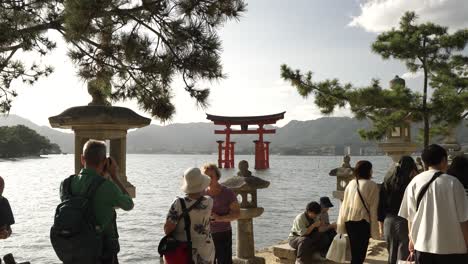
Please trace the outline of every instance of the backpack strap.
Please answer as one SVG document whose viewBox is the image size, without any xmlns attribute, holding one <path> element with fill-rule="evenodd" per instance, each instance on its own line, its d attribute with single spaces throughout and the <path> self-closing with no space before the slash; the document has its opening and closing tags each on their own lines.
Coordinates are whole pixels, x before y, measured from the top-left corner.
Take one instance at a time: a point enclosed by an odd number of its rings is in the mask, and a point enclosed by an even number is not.
<svg viewBox="0 0 468 264">
<path fill-rule="evenodd" d="M 103 177 L 99 176 L 97 177 L 95 177 L 88 187 L 87 192 L 86 190 L 85 197 L 86 197 L 90 200 L 94 200 L 93 199 L 97 190 L 100 186 L 105 180 Z"/>
<path fill-rule="evenodd" d="M 94 201 L 95 195 L 97 190 L 105 180 L 103 177 L 99 176 L 95 177 L 88 187 L 86 191 L 83 195 L 83 197 L 87 198 L 90 205 L 90 207 L 88 208 L 92 209 L 88 211 L 88 215 L 90 222 L 93 226 L 95 228 L 96 232 L 102 231 L 104 228 L 104 226 L 99 226 L 97 223 L 94 205 Z"/>
<path fill-rule="evenodd" d="M 182 210 L 182 214 L 180 215 L 184 218 L 185 230 L 187 239 L 188 247 L 188 251 L 189 263 L 193 263 L 192 253 L 192 249 L 191 228 L 191 221 L 190 217 L 189 212 L 199 204 L 200 204 L 203 198 L 203 196 L 202 196 L 192 205 L 188 208 L 186 208 L 186 204 L 185 203 L 184 198 L 179 198 L 179 200 L 181 204 Z"/>
<path fill-rule="evenodd" d="M 416 208 L 416 212 L 419 208 L 419 206 L 422 200 L 422 199 L 430 186 L 430 184 L 436 180 L 437 178 L 443 174 L 443 172 L 439 171 L 435 173 L 428 183 L 427 183 L 423 186 L 418 194 L 417 199 Z"/>
<path fill-rule="evenodd" d="M 72 196 L 73 196 L 72 191 L 71 184 L 73 177 L 77 176 L 75 174 L 68 177 L 64 180 L 62 182 L 60 188 L 60 198 L 62 202 L 68 198 Z"/>
<path fill-rule="evenodd" d="M 195 203 L 188 208 L 187 209 L 185 203 L 184 198 L 179 198 L 179 200 L 182 206 L 182 213 L 179 217 L 179 220 L 185 217 L 185 215 L 189 215 L 189 212 L 201 203 L 203 199 L 203 196 L 198 199 L 197 199 Z"/>
</svg>

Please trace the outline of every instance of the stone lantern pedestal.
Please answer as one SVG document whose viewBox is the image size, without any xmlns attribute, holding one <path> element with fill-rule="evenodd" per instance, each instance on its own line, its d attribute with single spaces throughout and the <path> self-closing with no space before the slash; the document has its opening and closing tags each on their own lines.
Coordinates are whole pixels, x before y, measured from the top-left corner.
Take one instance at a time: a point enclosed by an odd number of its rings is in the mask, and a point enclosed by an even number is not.
<svg viewBox="0 0 468 264">
<path fill-rule="evenodd" d="M 81 162 L 81 156 L 84 144 L 90 139 L 101 140 L 109 140 L 110 144 L 110 156 L 116 160 L 119 166 L 119 176 L 122 182 L 131 196 L 135 197 L 136 193 L 135 188 L 127 179 L 126 170 L 126 147 L 127 131 L 130 129 L 143 127 L 149 125 L 152 120 L 141 116 L 128 108 L 111 106 L 97 105 L 91 105 L 87 106 L 81 106 L 69 108 L 59 115 L 48 118 L 50 123 L 53 128 L 73 129 L 75 136 L 75 173 L 79 173 L 82 167 Z"/>
<path fill-rule="evenodd" d="M 247 161 L 241 161 L 239 164 L 239 171 L 238 175 L 228 179 L 222 184 L 234 191 L 240 199 L 240 218 L 238 219 L 237 230 L 237 256 L 233 259 L 233 263 L 242 264 L 265 264 L 265 258 L 255 257 L 255 250 L 253 226 L 253 219 L 263 214 L 264 210 L 263 208 L 257 206 L 257 189 L 267 188 L 270 183 L 257 177 L 251 175 L 251 173 L 248 169 L 248 165 Z"/>
</svg>

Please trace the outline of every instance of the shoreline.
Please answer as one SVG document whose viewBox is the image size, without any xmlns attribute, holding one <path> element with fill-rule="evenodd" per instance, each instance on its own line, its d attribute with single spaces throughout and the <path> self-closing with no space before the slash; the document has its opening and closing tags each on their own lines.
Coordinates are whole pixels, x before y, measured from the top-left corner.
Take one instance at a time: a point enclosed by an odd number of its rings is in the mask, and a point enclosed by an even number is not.
<svg viewBox="0 0 468 264">
<path fill-rule="evenodd" d="M 40 156 L 26 156 L 20 157 L 4 158 L 0 158 L 0 162 L 13 161 L 13 162 L 18 161 L 26 160 L 39 159 L 46 159 L 49 157 L 43 157 L 43 155 L 38 155 Z"/>
<path fill-rule="evenodd" d="M 381 240 L 376 240 L 370 239 L 367 254 L 366 260 L 365 260 L 364 264 L 386 264 L 388 259 L 388 253 L 386 247 L 386 242 Z M 256 250 L 256 256 L 265 258 L 266 264 L 277 264 L 277 258 L 273 254 L 273 246 L 258 250 Z M 317 262 L 318 263 L 325 263 L 329 264 L 336 263 L 328 260 Z M 284 243 L 288 243 L 285 240 Z M 349 261 L 345 262 L 349 264 Z"/>
</svg>

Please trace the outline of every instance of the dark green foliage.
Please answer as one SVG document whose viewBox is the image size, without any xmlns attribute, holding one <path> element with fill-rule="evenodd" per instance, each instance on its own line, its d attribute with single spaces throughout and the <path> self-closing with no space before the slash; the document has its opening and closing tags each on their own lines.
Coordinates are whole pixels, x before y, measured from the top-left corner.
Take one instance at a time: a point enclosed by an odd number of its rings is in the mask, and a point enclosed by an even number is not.
<svg viewBox="0 0 468 264">
<path fill-rule="evenodd" d="M 461 118 L 466 118 L 468 114 L 467 110 L 468 106 L 468 57 L 460 55 L 452 57 L 447 63 L 440 66 L 437 70 L 435 75 L 431 79 L 431 85 L 435 90 L 432 97 L 433 108 L 438 110 L 433 112 L 433 117 L 437 124 L 441 124 L 436 129 L 442 132 L 444 127 L 449 127 L 456 126 L 459 122 Z"/>
<path fill-rule="evenodd" d="M 40 135 L 33 130 L 26 127 L 27 126 L 19 125 L 17 126 L 8 127 L 6 126 L 0 127 L 0 158 L 8 158 L 30 156 L 36 156 L 42 154 L 56 154 L 61 153 L 60 147 L 56 144 L 51 143 L 48 139 Z"/>
<path fill-rule="evenodd" d="M 444 127 L 454 127 L 467 117 L 468 105 L 468 95 L 466 90 L 468 81 L 468 58 L 459 53 L 465 49 L 468 42 L 468 29 L 458 31 L 452 34 L 448 33 L 447 28 L 432 23 L 416 24 L 416 16 L 414 12 L 407 12 L 401 19 L 399 28 L 380 34 L 372 46 L 372 50 L 386 59 L 395 59 L 403 61 L 410 72 L 422 72 L 424 76 L 424 85 L 421 93 L 415 92 L 401 84 L 394 85 L 388 89 L 382 88 L 378 81 L 373 80 L 369 87 L 354 87 L 350 84 L 342 85 L 337 79 L 313 82 L 311 71 L 303 74 L 298 70 L 294 71 L 286 65 L 281 66 L 281 76 L 297 88 L 299 94 L 305 97 L 311 94 L 315 96 L 315 103 L 325 115 L 332 113 L 336 107 L 343 107 L 348 106 L 358 119 L 370 119 L 373 123 L 373 129 L 359 132 L 364 139 L 381 139 L 389 129 L 409 118 L 414 122 L 424 122 L 423 135 L 425 147 L 429 144 L 431 134 L 436 135 L 446 134 Z M 429 99 L 428 92 L 429 84 L 434 90 L 433 96 Z M 431 132 L 430 121 L 433 128 Z"/>
<path fill-rule="evenodd" d="M 10 85 L 12 81 L 19 78 L 32 83 L 42 76 L 50 74 L 52 68 L 42 67 L 26 68 L 25 62 L 14 60 L 14 54 L 19 50 L 30 51 L 45 55 L 56 46 L 47 37 L 49 31 L 58 31 L 69 44 L 69 56 L 79 69 L 79 76 L 88 81 L 97 81 L 104 94 L 110 95 L 113 100 L 136 99 L 142 109 L 163 120 L 169 119 L 175 113 L 175 108 L 171 102 L 173 80 L 181 76 L 187 92 L 202 106 L 206 106 L 210 89 L 198 87 L 197 83 L 201 80 L 216 80 L 224 77 L 220 60 L 221 42 L 216 32 L 228 19 L 237 18 L 245 11 L 246 5 L 243 0 L 209 0 L 205 1 L 183 0 L 146 0 L 140 1 L 122 0 L 12 0 L 0 3 L 0 77 L 2 81 L 0 88 L 4 95 L 0 99 L 3 103 L 0 111 L 7 112 L 11 105 L 11 98 L 16 95 Z"/>
</svg>

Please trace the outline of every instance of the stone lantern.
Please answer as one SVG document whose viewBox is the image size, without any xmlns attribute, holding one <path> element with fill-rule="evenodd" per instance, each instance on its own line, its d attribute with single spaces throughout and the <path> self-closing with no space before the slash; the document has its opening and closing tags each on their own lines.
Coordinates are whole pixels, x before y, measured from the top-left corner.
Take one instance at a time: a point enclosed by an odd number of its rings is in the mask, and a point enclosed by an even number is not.
<svg viewBox="0 0 468 264">
<path fill-rule="evenodd" d="M 409 114 L 402 122 L 388 131 L 385 140 L 378 145 L 387 155 L 391 157 L 396 164 L 403 155 L 409 155 L 417 150 L 417 145 L 411 142 L 411 119 Z M 390 82 L 390 87 L 392 88 L 396 86 L 405 86 L 405 80 L 397 76 L 392 80 Z"/>
<path fill-rule="evenodd" d="M 408 117 L 407 119 L 403 121 L 403 122 L 389 130 L 384 141 L 379 143 L 379 147 L 389 156 L 390 156 L 396 164 L 403 155 L 409 155 L 417 150 L 417 145 L 411 142 L 411 122 Z"/>
<path fill-rule="evenodd" d="M 260 189 L 267 188 L 270 183 L 252 175 L 252 174 L 248 169 L 248 162 L 244 160 L 239 162 L 239 171 L 237 175 L 226 180 L 223 184 L 235 192 L 240 200 L 240 216 L 237 222 L 237 256 L 233 261 L 234 263 L 245 264 L 264 264 L 266 259 L 255 256 L 255 251 L 253 225 L 253 219 L 263 214 L 264 208 L 258 207 L 257 200 L 257 190 Z"/>
<path fill-rule="evenodd" d="M 81 162 L 81 156 L 84 144 L 90 139 L 103 140 L 110 140 L 110 156 L 116 160 L 119 166 L 119 176 L 126 189 L 132 197 L 135 197 L 135 187 L 127 180 L 126 169 L 126 148 L 127 130 L 147 126 L 152 120 L 141 116 L 128 108 L 105 105 L 90 105 L 86 106 L 80 106 L 69 108 L 59 115 L 48 118 L 50 123 L 53 128 L 73 129 L 75 136 L 75 174 L 79 173 L 82 167 Z"/>
<path fill-rule="evenodd" d="M 350 164 L 351 159 L 349 155 L 345 155 L 343 159 L 343 163 L 341 167 L 331 170 L 329 174 L 331 176 L 336 176 L 337 180 L 336 191 L 333 192 L 333 197 L 342 201 L 343 201 L 344 197 L 344 191 L 349 182 L 353 179 L 353 169 Z"/>
<path fill-rule="evenodd" d="M 399 86 L 403 86 L 403 88 L 406 84 L 405 80 L 397 75 L 388 83 L 390 84 L 390 88 L 394 87 L 398 85 Z"/>
</svg>

